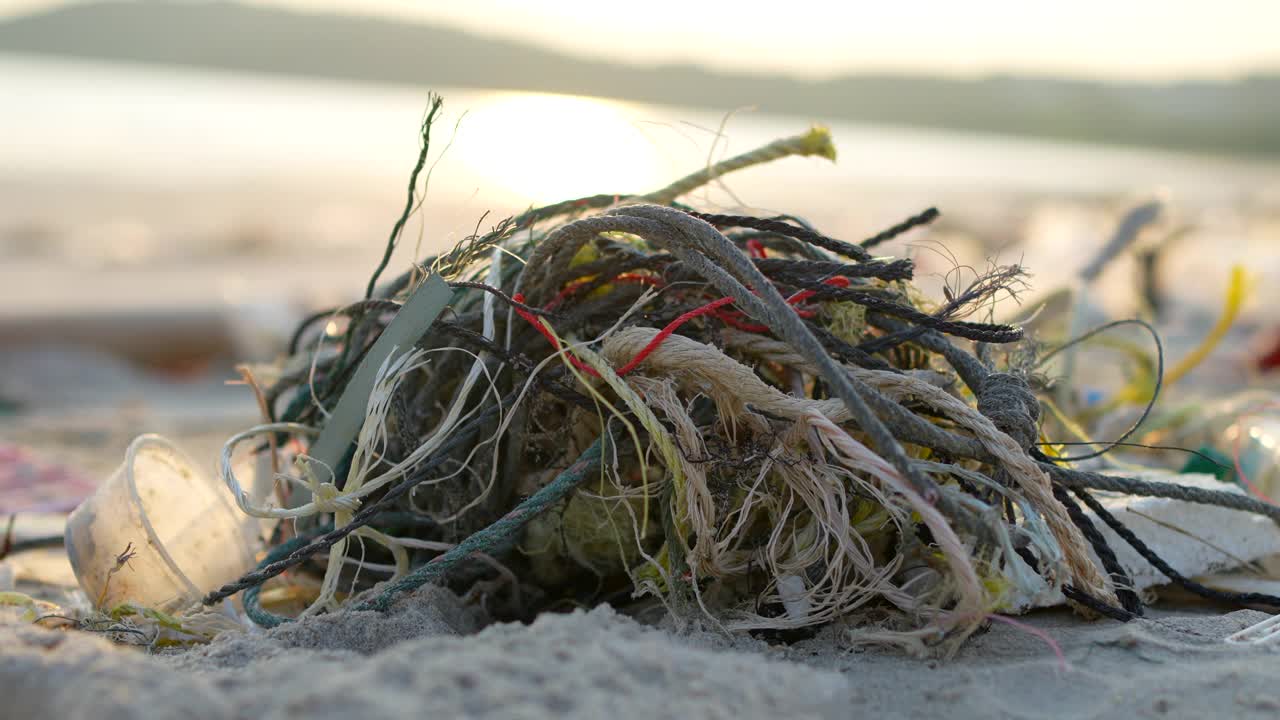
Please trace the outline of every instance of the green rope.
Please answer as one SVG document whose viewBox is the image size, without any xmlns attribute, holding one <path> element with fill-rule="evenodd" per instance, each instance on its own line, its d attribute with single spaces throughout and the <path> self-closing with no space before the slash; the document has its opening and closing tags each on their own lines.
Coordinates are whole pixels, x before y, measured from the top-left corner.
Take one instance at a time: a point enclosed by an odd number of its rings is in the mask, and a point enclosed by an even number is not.
<svg viewBox="0 0 1280 720">
<path fill-rule="evenodd" d="M 430 146 L 430 130 L 433 122 L 443 103 L 443 98 L 432 93 L 429 97 L 429 110 L 420 128 L 421 142 L 419 154 L 409 179 L 406 202 L 403 212 L 395 224 L 388 239 L 383 257 L 368 282 L 365 298 L 372 298 L 378 279 L 389 263 L 398 242 L 399 237 L 415 206 L 417 182 L 420 173 L 424 167 Z"/>
<path fill-rule="evenodd" d="M 263 584 L 257 584 L 245 590 L 242 601 L 246 615 L 258 626 L 266 628 L 273 628 L 294 619 L 268 612 L 261 607 L 259 597 Z M 296 550 L 308 544 L 314 537 L 301 535 L 271 549 L 263 560 L 257 565 L 259 570 L 286 557 Z M 324 528 L 318 535 L 329 528 Z"/>
<path fill-rule="evenodd" d="M 390 584 L 379 596 L 361 604 L 355 609 L 385 611 L 396 596 L 441 578 L 463 561 L 477 553 L 489 552 L 514 539 L 515 534 L 535 517 L 566 498 L 598 468 L 602 457 L 602 443 L 598 439 L 566 470 L 495 523 L 467 538 L 461 543 L 412 573 Z M 256 624 L 265 628 L 274 628 L 294 619 L 268 612 L 262 608 L 259 597 L 262 587 L 260 583 L 245 590 L 243 596 L 244 613 Z M 312 541 L 315 536 L 298 536 L 270 550 L 258 566 L 259 570 L 281 560 Z M 319 529 L 316 535 L 322 534 L 331 528 Z"/>
<path fill-rule="evenodd" d="M 602 458 L 602 441 L 597 439 L 576 461 L 553 480 L 488 527 L 473 534 L 454 547 L 408 575 L 389 584 L 380 595 L 357 606 L 357 610 L 387 610 L 398 595 L 418 588 L 425 584 L 439 580 L 465 560 L 478 553 L 492 552 L 511 540 L 532 519 L 569 496 L 598 469 Z"/>
</svg>

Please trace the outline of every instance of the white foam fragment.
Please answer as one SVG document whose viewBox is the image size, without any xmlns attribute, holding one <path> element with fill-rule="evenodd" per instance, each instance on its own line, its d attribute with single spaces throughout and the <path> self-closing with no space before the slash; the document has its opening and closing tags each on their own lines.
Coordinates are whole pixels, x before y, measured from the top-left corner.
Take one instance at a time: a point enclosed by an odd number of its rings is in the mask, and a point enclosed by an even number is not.
<svg viewBox="0 0 1280 720">
<path fill-rule="evenodd" d="M 1114 517 L 1182 575 L 1193 578 L 1220 573 L 1280 553 L 1280 525 L 1266 517 L 1221 507 L 1165 498 L 1137 497 L 1095 491 L 1095 495 Z M 1169 579 L 1142 557 L 1092 512 L 1085 511 L 1104 536 L 1136 587 L 1142 589 L 1169 583 Z M 1124 475 L 1146 480 L 1242 494 L 1243 490 L 1204 474 L 1181 474 L 1164 471 L 1124 472 Z M 1008 610 L 1019 610 L 1063 604 L 1066 599 L 1059 593 L 1047 592 L 1033 596 L 1022 595 L 1009 603 Z M 1280 578 L 1254 578 L 1272 584 Z"/>
<path fill-rule="evenodd" d="M 1194 577 L 1231 569 L 1280 552 L 1280 525 L 1269 518 L 1231 509 L 1164 498 L 1141 498 L 1097 493 L 1098 498 L 1119 521 L 1150 547 L 1174 569 L 1185 576 Z M 1089 513 L 1116 553 L 1118 559 L 1139 589 L 1169 583 L 1168 578 L 1152 566 L 1099 519 Z M 1181 474 L 1159 471 L 1148 471 L 1136 475 L 1140 479 L 1243 494 L 1243 490 L 1204 474 Z"/>
<path fill-rule="evenodd" d="M 811 603 L 806 595 L 806 588 L 803 578 L 795 575 L 787 575 L 777 578 L 777 588 L 785 610 L 790 619 L 797 622 L 802 622 L 807 619 L 812 610 Z"/>
</svg>

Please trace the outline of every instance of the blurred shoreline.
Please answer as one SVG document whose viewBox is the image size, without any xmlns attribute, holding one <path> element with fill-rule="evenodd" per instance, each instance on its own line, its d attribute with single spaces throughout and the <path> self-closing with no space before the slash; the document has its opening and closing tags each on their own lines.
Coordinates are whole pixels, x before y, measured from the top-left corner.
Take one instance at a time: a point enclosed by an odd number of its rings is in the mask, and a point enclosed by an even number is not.
<svg viewBox="0 0 1280 720">
<path fill-rule="evenodd" d="M 865 123 L 1136 146 L 1178 148 L 1243 157 L 1280 155 L 1280 129 L 1270 120 L 1280 113 L 1280 73 L 1254 72 L 1229 80 L 1203 78 L 1177 82 L 1103 82 L 1011 72 L 969 77 L 885 72 L 802 79 L 781 74 L 713 70 L 688 64 L 638 65 L 619 61 L 616 56 L 587 57 L 533 43 L 472 33 L 450 27 L 362 15 L 354 5 L 347 13 L 298 10 L 222 0 L 217 2 L 77 2 L 0 20 L 0 52 L 118 61 L 184 68 L 211 68 L 368 83 L 423 84 L 585 95 L 708 108 L 759 106 L 767 112 L 796 112 Z M 1137 38 L 1115 39 L 1141 53 Z M 1103 23 L 1097 29 L 1100 37 L 1116 31 Z M 1158 36 L 1158 22 L 1143 31 Z"/>
</svg>

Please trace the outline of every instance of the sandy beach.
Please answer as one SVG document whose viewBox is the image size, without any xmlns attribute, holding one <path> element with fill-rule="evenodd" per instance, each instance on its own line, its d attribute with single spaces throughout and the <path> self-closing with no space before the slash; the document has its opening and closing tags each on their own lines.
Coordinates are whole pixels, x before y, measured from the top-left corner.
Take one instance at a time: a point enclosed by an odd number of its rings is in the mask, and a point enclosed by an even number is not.
<svg viewBox="0 0 1280 720">
<path fill-rule="evenodd" d="M 676 627 L 659 613 L 639 621 L 606 607 L 542 615 L 530 624 L 490 623 L 481 609 L 465 605 L 448 591 L 429 586 L 403 598 L 388 613 L 350 612 L 311 618 L 270 630 L 228 631 L 209 644 L 185 649 L 151 649 L 115 642 L 100 633 L 44 629 L 6 613 L 0 627 L 0 697 L 7 698 L 2 717 L 117 718 L 421 718 L 581 718 L 624 717 L 749 718 L 947 717 L 952 718 L 1271 718 L 1280 711 L 1274 675 L 1280 664 L 1280 645 L 1246 646 L 1227 644 L 1224 638 L 1267 618 L 1266 613 L 1208 604 L 1174 591 L 1150 592 L 1160 598 L 1144 618 L 1125 623 L 1083 620 L 1062 608 L 1035 611 L 1011 623 L 993 622 L 969 639 L 954 657 L 920 657 L 856 642 L 858 628 L 839 622 L 791 645 L 742 634 L 729 634 L 697 623 Z M 49 418 L 10 436 L 94 474 L 110 473 L 134 429 L 154 428 L 163 413 L 120 418 L 110 427 L 62 426 Z M 58 548 L 8 559 L 21 582 L 36 579 L 65 585 L 74 581 Z M 195 456 L 211 457 L 234 424 L 196 423 L 170 412 L 170 427 Z M 59 522 L 49 517 L 44 525 L 19 525 L 20 532 L 37 533 Z M 45 587 L 37 596 L 59 599 Z"/>
<path fill-rule="evenodd" d="M 1128 624 L 1082 621 L 1062 611 L 1043 611 L 1023 619 L 1061 648 L 1062 660 L 1038 634 L 999 623 L 976 635 L 952 660 L 917 658 L 878 649 L 849 650 L 844 628 L 831 627 L 812 639 L 784 647 L 689 627 L 680 631 L 644 626 L 607 608 L 542 616 L 530 625 L 499 624 L 477 631 L 480 619 L 445 591 L 429 588 L 403 600 L 387 615 L 356 613 L 316 618 L 264 632 L 226 634 L 205 648 L 154 654 L 113 645 L 102 638 L 13 625 L 0 628 L 0 691 L 6 699 L 5 717 L 118 718 L 406 718 L 427 717 L 580 718 L 625 717 L 744 718 L 948 717 L 953 718 L 1270 718 L 1280 712 L 1280 695 L 1274 683 L 1278 646 L 1246 648 L 1223 643 L 1223 638 L 1266 617 L 1263 613 L 1171 604 Z"/>
</svg>

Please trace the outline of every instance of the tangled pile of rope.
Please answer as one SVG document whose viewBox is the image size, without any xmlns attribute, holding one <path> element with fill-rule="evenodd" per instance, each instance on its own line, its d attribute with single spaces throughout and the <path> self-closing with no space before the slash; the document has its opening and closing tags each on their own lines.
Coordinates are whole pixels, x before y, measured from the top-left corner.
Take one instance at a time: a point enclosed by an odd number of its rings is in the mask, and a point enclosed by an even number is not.
<svg viewBox="0 0 1280 720">
<path fill-rule="evenodd" d="M 1018 327 L 970 319 L 1024 281 L 1020 267 L 996 267 L 934 304 L 914 288 L 912 261 L 874 256 L 875 246 L 936 218 L 931 209 L 857 244 L 828 237 L 795 218 L 700 213 L 677 199 L 729 171 L 790 155 L 835 156 L 827 131 L 815 129 L 709 167 L 649 196 L 593 196 L 530 211 L 378 285 L 414 201 L 415 169 L 408 202 L 365 299 L 311 317 L 299 328 L 276 381 L 262 393 L 265 421 L 228 441 L 222 474 L 247 513 L 293 521 L 276 526 L 276 544 L 257 570 L 207 596 L 210 605 L 243 590 L 250 617 L 267 626 L 287 619 L 265 610 L 263 583 L 284 573 L 321 577 L 301 614 L 387 607 L 405 592 L 429 582 L 447 584 L 514 618 L 558 607 L 660 601 L 674 617 L 702 617 L 729 630 L 793 631 L 844 620 L 906 643 L 957 643 L 992 616 L 1028 597 L 1062 594 L 1081 612 L 1126 619 L 1142 613 L 1142 603 L 1089 515 L 1112 522 L 1093 489 L 1219 504 L 1280 519 L 1280 509 L 1245 496 L 1078 471 L 1041 452 L 1040 403 L 1029 377 L 1036 355 Z M 377 358 L 371 384 L 358 394 L 353 380 L 423 285 L 443 278 L 451 290 L 447 311 L 395 353 Z M 282 468 L 277 503 L 250 500 L 231 470 L 231 456 L 246 441 Z M 310 462 L 315 437 L 337 417 L 340 398 L 359 394 L 358 432 L 333 466 Z"/>
</svg>

